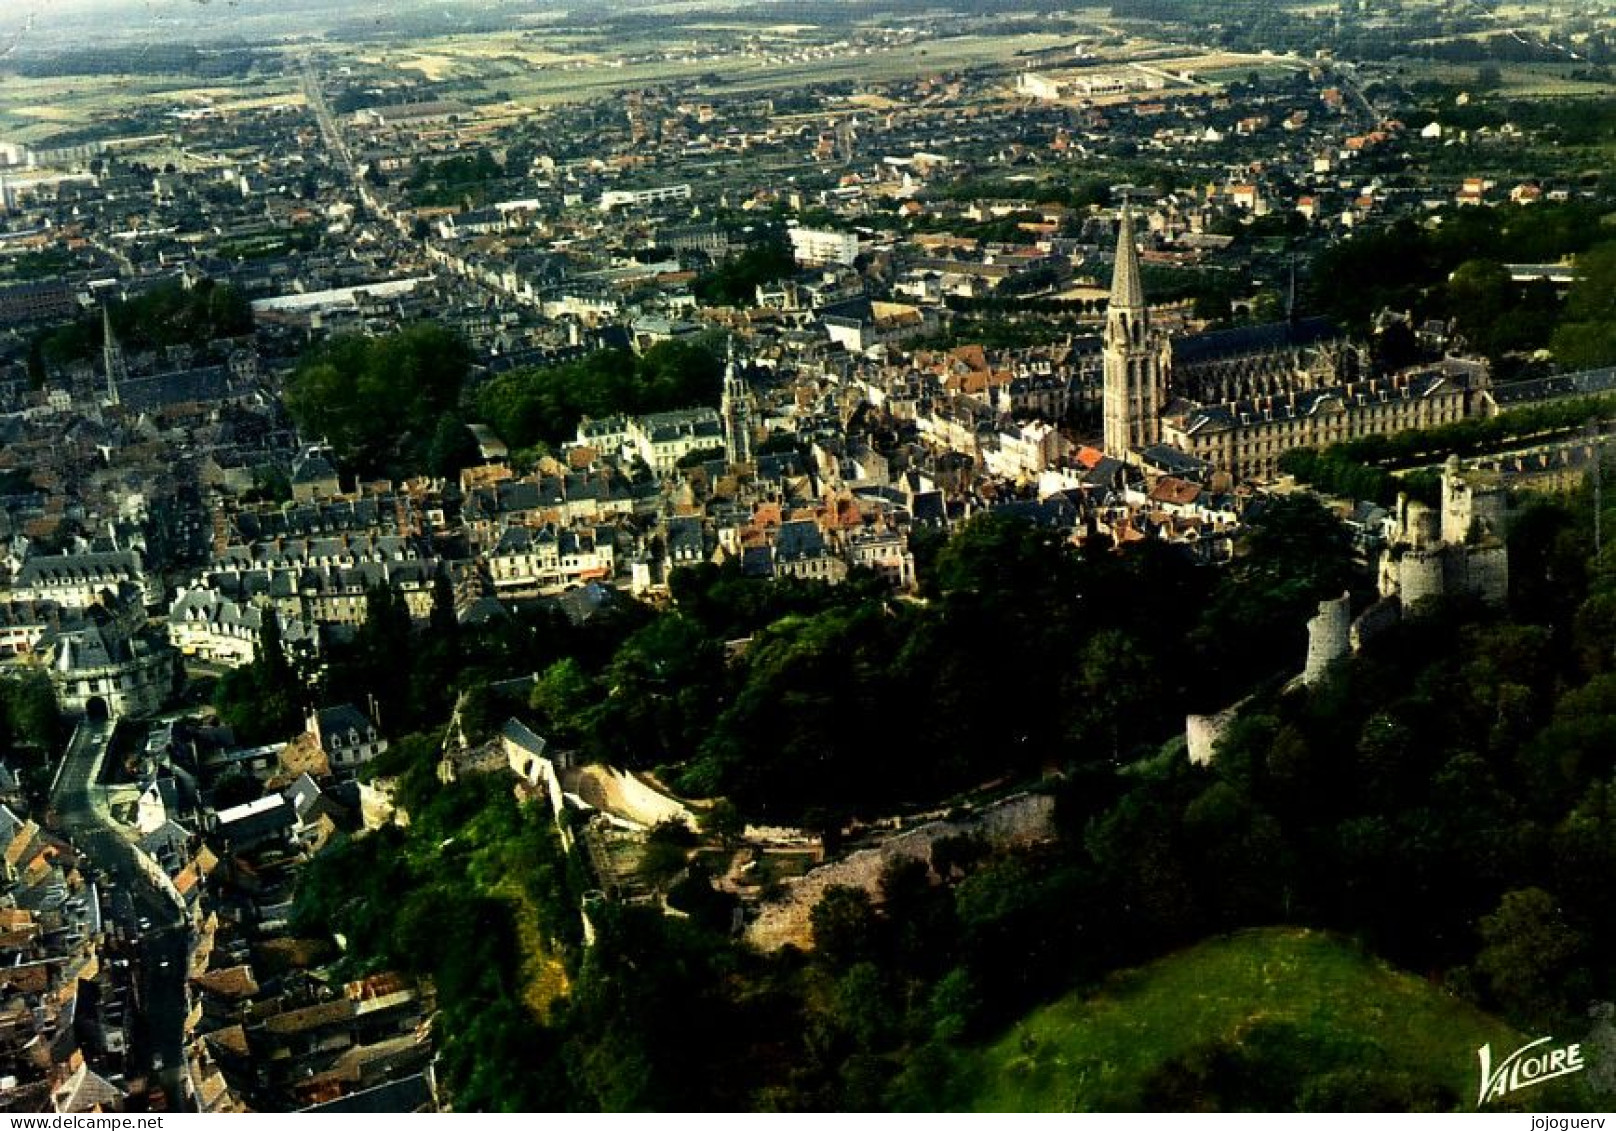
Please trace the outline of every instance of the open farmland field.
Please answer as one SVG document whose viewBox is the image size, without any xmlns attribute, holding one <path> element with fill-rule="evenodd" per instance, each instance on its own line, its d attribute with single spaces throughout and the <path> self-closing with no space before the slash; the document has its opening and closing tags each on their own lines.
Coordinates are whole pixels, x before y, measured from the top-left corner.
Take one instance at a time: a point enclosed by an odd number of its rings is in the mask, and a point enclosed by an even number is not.
<svg viewBox="0 0 1616 1131">
<path fill-rule="evenodd" d="M 1571 97 L 1593 95 L 1608 95 L 1616 91 L 1616 83 L 1591 81 L 1585 78 L 1572 78 L 1571 72 L 1581 69 L 1578 64 L 1540 63 L 1500 63 L 1487 65 L 1497 67 L 1501 81 L 1498 93 L 1518 97 Z M 1465 64 L 1418 60 L 1409 60 L 1399 63 L 1411 78 L 1432 80 L 1462 86 L 1475 85 L 1480 64 Z"/>
<path fill-rule="evenodd" d="M 124 108 L 195 85 L 177 76 L 171 79 L 151 76 L 86 76 L 35 78 L 7 75 L 0 83 L 0 136 L 9 141 L 38 145 L 66 132 L 86 130 L 99 122 L 112 120 Z"/>
<path fill-rule="evenodd" d="M 242 112 L 281 104 L 298 105 L 304 100 L 293 81 L 278 76 L 235 84 L 198 84 L 194 78 L 177 75 L 110 75 L 34 78 L 6 74 L 0 81 L 0 140 L 46 147 L 59 137 L 115 136 L 127 129 L 122 121 L 131 109 L 194 110 L 208 105 L 220 113 Z"/>
<path fill-rule="evenodd" d="M 522 69 L 554 66 L 568 63 L 593 61 L 593 55 L 572 50 L 562 44 L 551 45 L 542 31 L 471 36 L 457 36 L 425 41 L 403 48 L 362 51 L 355 57 L 357 62 L 415 72 L 432 81 L 484 76 L 496 65 Z"/>
<path fill-rule="evenodd" d="M 810 54 L 797 60 L 785 51 L 771 57 L 722 52 L 679 58 L 630 62 L 575 63 L 490 80 L 488 89 L 507 90 L 514 98 L 539 106 L 605 96 L 620 90 L 667 82 L 693 82 L 699 91 L 754 92 L 793 89 L 812 83 L 892 81 L 963 68 L 1011 64 L 1020 52 L 1046 50 L 1063 42 L 1063 37 L 1033 34 L 1007 37 L 966 36 L 891 47 L 874 47 Z"/>
<path fill-rule="evenodd" d="M 668 28 L 657 36 L 631 28 L 606 36 L 590 28 L 546 27 L 521 32 L 458 36 L 419 41 L 406 48 L 366 48 L 355 57 L 358 62 L 438 81 L 474 84 L 468 97 L 499 92 L 532 106 L 543 106 L 607 96 L 621 90 L 665 83 L 694 83 L 698 91 L 764 92 L 797 88 L 809 83 L 894 81 L 948 70 L 1009 65 L 1033 53 L 1069 47 L 1074 41 L 1072 35 L 1027 31 L 1004 35 L 976 34 L 877 41 L 879 29 L 731 23 L 721 17 Z"/>
</svg>

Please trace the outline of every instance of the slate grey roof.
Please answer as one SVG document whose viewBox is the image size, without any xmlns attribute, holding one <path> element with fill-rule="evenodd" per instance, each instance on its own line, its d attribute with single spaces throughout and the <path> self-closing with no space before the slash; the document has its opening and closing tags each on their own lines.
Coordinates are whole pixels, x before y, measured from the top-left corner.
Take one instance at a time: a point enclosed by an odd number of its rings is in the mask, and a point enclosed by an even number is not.
<svg viewBox="0 0 1616 1131">
<path fill-rule="evenodd" d="M 1221 359 L 1302 347 L 1339 339 L 1344 336 L 1334 323 L 1323 317 L 1311 317 L 1302 319 L 1220 330 L 1173 339 L 1171 343 L 1174 366 L 1188 366 L 1216 361 Z"/>
<path fill-rule="evenodd" d="M 775 542 L 775 560 L 788 562 L 813 559 L 825 556 L 829 551 L 818 525 L 814 520 L 797 520 L 781 524 Z"/>
<path fill-rule="evenodd" d="M 138 579 L 142 576 L 140 557 L 136 551 L 104 551 L 62 555 L 35 555 L 26 560 L 18 572 L 15 585 L 38 585 L 46 582 L 87 581 L 105 581 L 110 583 L 123 578 Z"/>
<path fill-rule="evenodd" d="M 211 402 L 227 399 L 233 392 L 228 368 L 215 366 L 150 376 L 125 378 L 118 383 L 118 399 L 122 406 L 137 411 L 145 411 L 188 402 Z"/>
<path fill-rule="evenodd" d="M 1497 385 L 1490 390 L 1491 399 L 1500 407 L 1562 397 L 1600 394 L 1616 391 L 1616 366 L 1538 379 Z"/>
<path fill-rule="evenodd" d="M 351 745 L 366 738 L 375 731 L 374 725 L 363 712 L 351 704 L 344 704 L 323 709 L 317 712 L 317 723 L 323 747 L 328 749 L 338 741 L 345 745 Z"/>
<path fill-rule="evenodd" d="M 1451 380 L 1439 371 L 1394 378 L 1387 378 L 1296 393 L 1293 397 L 1275 397 L 1206 406 L 1195 409 L 1186 416 L 1184 431 L 1191 434 L 1207 431 L 1219 431 L 1273 420 L 1298 419 L 1313 415 L 1332 407 L 1343 411 L 1366 403 L 1421 399 L 1451 387 Z"/>
</svg>

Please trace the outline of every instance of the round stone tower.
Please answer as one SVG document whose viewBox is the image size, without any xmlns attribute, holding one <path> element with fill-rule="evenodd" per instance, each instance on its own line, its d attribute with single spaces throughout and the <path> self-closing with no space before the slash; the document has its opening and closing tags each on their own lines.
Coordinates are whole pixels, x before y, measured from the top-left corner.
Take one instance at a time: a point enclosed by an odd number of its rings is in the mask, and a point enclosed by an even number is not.
<svg viewBox="0 0 1616 1131">
<path fill-rule="evenodd" d="M 1340 597 L 1319 602 L 1317 615 L 1308 622 L 1309 645 L 1303 676 L 1303 684 L 1311 686 L 1321 681 L 1332 664 L 1348 655 L 1350 650 L 1350 594 L 1345 592 Z"/>
</svg>

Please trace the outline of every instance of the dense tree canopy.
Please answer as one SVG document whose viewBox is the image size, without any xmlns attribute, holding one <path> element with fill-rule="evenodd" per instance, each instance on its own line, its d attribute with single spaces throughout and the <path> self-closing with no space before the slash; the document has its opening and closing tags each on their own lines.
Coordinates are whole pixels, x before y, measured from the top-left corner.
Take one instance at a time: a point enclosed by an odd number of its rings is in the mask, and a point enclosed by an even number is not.
<svg viewBox="0 0 1616 1131">
<path fill-rule="evenodd" d="M 204 280 L 188 287 L 179 282 L 166 283 L 130 296 L 122 302 L 109 304 L 107 311 L 117 340 L 127 353 L 134 353 L 172 346 L 204 346 L 216 340 L 240 337 L 253 331 L 253 317 L 248 299 L 233 287 Z M 103 345 L 103 317 L 99 311 L 43 333 L 37 342 L 42 360 L 54 364 L 98 359 Z"/>
<path fill-rule="evenodd" d="M 238 739 L 251 745 L 286 738 L 301 728 L 309 695 L 285 654 L 277 615 L 268 612 L 265 618 L 265 627 L 252 663 L 226 671 L 215 687 L 213 701 L 222 721 L 233 728 Z"/>
<path fill-rule="evenodd" d="M 781 232 L 771 231 L 736 255 L 701 273 L 692 285 L 692 291 L 701 302 L 707 305 L 740 305 L 754 303 L 757 288 L 793 274 L 797 268 L 790 245 Z"/>
<path fill-rule="evenodd" d="M 38 670 L 23 673 L 13 678 L 0 679 L 0 740 L 6 747 L 29 746 L 51 754 L 63 733 L 55 692 L 47 675 Z"/>
<path fill-rule="evenodd" d="M 1578 257 L 1576 279 L 1567 301 L 1565 319 L 1554 333 L 1553 346 L 1557 358 L 1570 368 L 1584 368 L 1616 364 L 1616 241 L 1599 245 Z"/>
<path fill-rule="evenodd" d="M 1411 218 L 1355 235 L 1325 248 L 1312 265 L 1309 308 L 1327 312 L 1345 323 L 1364 326 L 1377 311 L 1388 308 L 1424 317 L 1451 318 L 1471 346 L 1499 362 L 1510 352 L 1529 352 L 1552 344 L 1558 361 L 1570 369 L 1598 363 L 1600 334 L 1611 318 L 1598 310 L 1601 297 L 1611 293 L 1607 254 L 1594 246 L 1602 229 L 1599 205 L 1577 201 L 1545 205 L 1450 209 L 1441 214 L 1439 223 L 1419 224 Z M 1503 263 L 1553 263 L 1573 254 L 1589 282 L 1563 307 L 1548 283 L 1512 284 Z"/>
<path fill-rule="evenodd" d="M 418 207 L 480 207 L 487 202 L 491 184 L 503 177 L 505 170 L 487 150 L 478 150 L 475 154 L 454 156 L 433 162 L 424 163 L 409 177 L 404 186 L 412 204 Z"/>
<path fill-rule="evenodd" d="M 477 392 L 477 410 L 513 448 L 527 448 L 540 443 L 552 444 L 572 437 L 580 419 L 671 410 L 718 403 L 722 372 L 720 357 L 710 343 L 667 342 L 655 345 L 640 355 L 621 350 L 600 350 L 580 360 L 556 366 L 513 371 L 494 378 Z"/>
<path fill-rule="evenodd" d="M 330 338 L 313 349 L 301 362 L 286 386 L 286 405 L 306 435 L 329 440 L 342 460 L 364 474 L 400 478 L 426 471 L 432 443 L 443 420 L 458 411 L 461 388 L 469 369 L 470 353 L 461 337 L 432 323 L 420 323 L 381 337 L 346 335 Z"/>
</svg>

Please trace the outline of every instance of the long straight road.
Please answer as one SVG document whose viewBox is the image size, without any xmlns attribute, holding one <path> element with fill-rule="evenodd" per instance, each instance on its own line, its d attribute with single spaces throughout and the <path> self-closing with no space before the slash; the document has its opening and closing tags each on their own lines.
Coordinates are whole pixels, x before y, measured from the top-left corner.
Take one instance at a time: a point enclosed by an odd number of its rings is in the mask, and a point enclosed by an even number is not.
<svg viewBox="0 0 1616 1131">
<path fill-rule="evenodd" d="M 88 858 L 100 874 L 115 885 L 112 911 L 127 936 L 139 939 L 138 1022 L 135 1033 L 136 1055 L 157 1074 L 173 1104 L 179 1104 L 186 1004 L 185 983 L 190 928 L 175 905 L 139 867 L 132 842 L 111 816 L 99 778 L 113 735 L 112 723 L 84 721 L 73 733 L 51 791 L 52 824 Z"/>
</svg>

